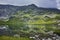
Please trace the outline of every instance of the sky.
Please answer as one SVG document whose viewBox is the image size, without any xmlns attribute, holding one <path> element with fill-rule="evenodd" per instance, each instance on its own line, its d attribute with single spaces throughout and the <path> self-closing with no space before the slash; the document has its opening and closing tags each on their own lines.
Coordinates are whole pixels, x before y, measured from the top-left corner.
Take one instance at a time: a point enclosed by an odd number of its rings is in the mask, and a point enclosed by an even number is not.
<svg viewBox="0 0 60 40">
<path fill-rule="evenodd" d="M 20 6 L 26 5 L 33 4 L 37 5 L 39 7 L 52 8 L 56 8 L 60 9 L 60 0 L 0 0 L 0 4 L 7 4 Z"/>
</svg>

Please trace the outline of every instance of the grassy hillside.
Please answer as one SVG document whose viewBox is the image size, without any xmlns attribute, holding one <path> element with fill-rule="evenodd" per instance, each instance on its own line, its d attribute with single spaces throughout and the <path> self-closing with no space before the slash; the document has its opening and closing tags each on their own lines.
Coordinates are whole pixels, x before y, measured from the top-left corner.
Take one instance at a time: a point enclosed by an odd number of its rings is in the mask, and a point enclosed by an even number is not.
<svg viewBox="0 0 60 40">
<path fill-rule="evenodd" d="M 14 37 L 4 36 L 0 36 L 0 40 L 31 40 L 31 39 L 24 37 Z"/>
<path fill-rule="evenodd" d="M 1 21 L 0 24 L 2 24 L 3 26 L 3 24 L 7 25 L 12 26 L 18 29 L 18 28 L 22 27 L 25 28 L 23 27 L 27 25 L 28 27 L 31 26 L 32 26 L 33 29 L 33 26 L 31 25 L 39 25 L 35 27 L 38 28 L 42 29 L 40 28 L 44 26 L 39 26 L 40 25 L 54 25 L 54 24 L 58 25 L 60 23 L 57 21 L 60 21 L 60 14 L 58 14 L 55 12 L 49 12 L 49 11 L 45 13 L 44 11 L 41 15 L 40 11 L 39 14 L 37 11 L 30 9 L 27 11 L 19 11 L 15 14 L 10 16 L 12 17 L 9 18 L 9 21 L 5 22 Z M 37 15 L 38 14 L 40 15 Z M 49 29 L 49 26 L 48 27 Z M 44 27 L 44 28 L 45 28 L 46 27 Z M 51 29 L 52 29 L 52 28 L 51 27 Z"/>
<path fill-rule="evenodd" d="M 23 8 L 26 10 L 20 10 L 18 11 L 14 14 L 10 16 L 8 21 L 6 21 L 0 20 L 0 25 L 8 25 L 8 29 L 7 30 L 3 30 L 3 33 L 6 33 L 3 35 L 9 35 L 7 36 L 0 36 L 0 40 L 33 40 L 28 38 L 30 37 L 30 36 L 41 33 L 44 34 L 45 34 L 50 31 L 52 31 L 60 35 L 60 28 L 59 30 L 60 26 L 60 14 L 59 10 L 55 9 L 49 9 L 51 10 L 42 8 L 37 8 L 36 6 L 32 6 L 30 5 Z M 21 35 L 21 38 L 20 36 L 18 37 L 14 37 L 15 34 Z M 12 34 L 12 38 L 11 36 Z M 33 7 L 33 8 L 32 9 L 32 7 Z M 43 35 L 42 34 L 42 36 L 43 36 Z"/>
</svg>

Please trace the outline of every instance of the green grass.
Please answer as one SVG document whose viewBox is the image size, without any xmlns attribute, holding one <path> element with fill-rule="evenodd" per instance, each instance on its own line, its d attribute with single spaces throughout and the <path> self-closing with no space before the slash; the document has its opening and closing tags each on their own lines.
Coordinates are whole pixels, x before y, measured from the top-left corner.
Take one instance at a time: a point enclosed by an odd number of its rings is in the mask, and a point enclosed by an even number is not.
<svg viewBox="0 0 60 40">
<path fill-rule="evenodd" d="M 0 40 L 33 40 L 31 39 L 30 39 L 26 37 L 14 37 L 4 36 L 0 36 Z"/>
<path fill-rule="evenodd" d="M 60 32 L 59 30 L 58 31 L 54 29 L 58 29 L 55 26 L 50 26 L 52 24 L 53 25 L 58 23 L 56 21 L 58 21 L 60 19 L 60 14 L 53 14 L 53 15 L 52 14 L 50 16 L 52 15 L 53 18 L 50 17 L 48 16 L 48 17 L 43 17 L 46 16 L 47 14 L 44 14 L 44 15 L 36 15 L 34 14 L 33 16 L 32 13 L 31 14 L 27 13 L 26 14 L 24 12 L 18 12 L 16 15 L 11 15 L 15 17 L 6 22 L 0 21 L 0 26 L 2 24 L 2 25 L 5 24 L 5 25 L 8 25 L 14 28 L 14 29 L 19 29 L 20 27 L 25 27 L 27 24 L 29 28 L 29 26 L 32 26 L 29 30 L 26 31 L 25 30 L 22 30 L 24 32 L 28 33 L 30 31 L 31 28 L 34 32 L 35 30 L 33 30 L 33 26 L 32 25 L 34 25 L 34 27 L 38 28 L 39 30 L 37 30 L 37 32 L 44 32 L 45 30 L 53 30 L 58 32 L 59 31 Z M 50 25 L 46 27 L 46 26 L 44 26 L 45 24 Z M 35 24 L 39 24 L 37 26 Z M 27 19 L 27 21 L 24 20 Z M 19 30 L 20 32 L 21 30 Z M 47 29 L 44 28 L 47 28 Z M 42 25 L 44 25 L 42 26 Z M 54 17 L 53 17 L 54 16 Z M 44 29 L 44 30 L 43 29 Z"/>
</svg>

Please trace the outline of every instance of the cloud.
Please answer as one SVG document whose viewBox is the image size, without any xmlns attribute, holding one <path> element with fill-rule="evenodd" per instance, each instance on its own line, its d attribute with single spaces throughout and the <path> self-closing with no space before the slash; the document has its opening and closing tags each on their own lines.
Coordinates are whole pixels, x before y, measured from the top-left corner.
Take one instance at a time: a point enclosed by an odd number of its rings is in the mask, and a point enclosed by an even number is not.
<svg viewBox="0 0 60 40">
<path fill-rule="evenodd" d="M 12 4 L 17 5 L 21 5 L 19 6 L 31 4 L 35 1 L 31 0 L 0 0 L 0 3 Z"/>
<path fill-rule="evenodd" d="M 51 8 L 49 7 L 54 8 L 57 6 L 56 0 L 40 0 L 42 1 L 38 1 L 40 2 L 38 3 L 40 7 L 48 7 Z"/>
<path fill-rule="evenodd" d="M 56 0 L 58 10 L 59 8 L 60 10 L 60 0 Z"/>
</svg>

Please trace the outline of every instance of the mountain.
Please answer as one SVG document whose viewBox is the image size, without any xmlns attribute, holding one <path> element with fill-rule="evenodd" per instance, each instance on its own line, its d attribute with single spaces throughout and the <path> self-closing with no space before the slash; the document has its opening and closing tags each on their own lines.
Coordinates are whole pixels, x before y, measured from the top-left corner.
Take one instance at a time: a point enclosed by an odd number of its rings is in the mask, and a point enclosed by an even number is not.
<svg viewBox="0 0 60 40">
<path fill-rule="evenodd" d="M 23 6 L 19 6 L 9 5 L 4 5 L 0 4 L 0 17 L 3 16 L 7 16 L 8 15 L 9 16 L 14 14 L 19 11 L 22 11 L 31 9 L 35 11 L 35 10 L 38 11 L 39 9 L 39 12 L 49 11 L 53 12 L 57 12 L 60 13 L 60 10 L 59 10 L 55 8 L 47 8 L 37 7 L 37 6 L 33 4 L 29 5 L 25 6 L 27 5 Z"/>
<path fill-rule="evenodd" d="M 57 33 L 60 34 L 60 31 L 59 31 L 60 30 L 59 28 L 60 28 L 60 10 L 56 9 L 56 8 L 42 8 L 42 7 L 38 7 L 35 5 L 34 4 L 28 5 L 27 6 L 25 5 L 25 6 L 14 6 L 14 5 L 0 5 L 0 25 L 8 25 L 10 27 L 8 28 L 9 30 L 6 31 L 7 32 L 7 31 L 12 31 L 5 34 L 9 34 L 9 33 L 12 33 L 13 34 L 13 33 L 16 33 L 19 34 L 20 32 L 23 32 L 23 33 L 31 33 L 31 32 L 35 33 L 35 32 L 38 33 L 41 32 L 41 33 L 44 33 L 49 31 L 52 30 L 52 31 Z M 3 33 L 5 33 L 5 29 L 4 29 L 4 32 Z M 2 30 L 3 28 L 1 28 Z M 44 30 L 42 30 L 43 28 Z M 14 30 L 16 30 L 15 32 Z M 5 28 L 5 26 L 4 27 Z M 31 29 L 33 29 L 31 30 Z M 17 31 L 19 31 L 17 32 Z M 20 31 L 21 30 L 21 31 Z M 33 30 L 33 31 L 32 31 Z M 2 32 L 2 31 L 1 31 Z M 0 33 L 1 34 L 1 33 Z M 45 35 L 45 34 L 44 34 Z"/>
</svg>

